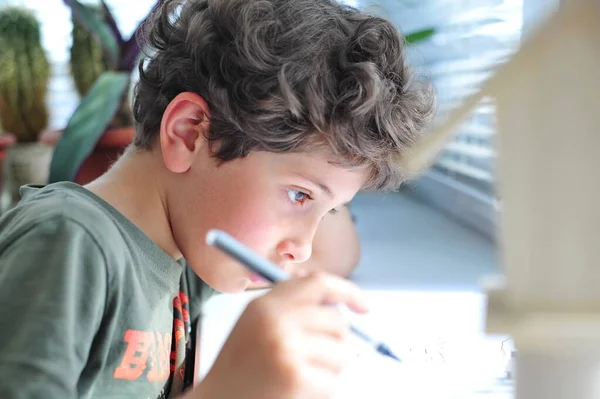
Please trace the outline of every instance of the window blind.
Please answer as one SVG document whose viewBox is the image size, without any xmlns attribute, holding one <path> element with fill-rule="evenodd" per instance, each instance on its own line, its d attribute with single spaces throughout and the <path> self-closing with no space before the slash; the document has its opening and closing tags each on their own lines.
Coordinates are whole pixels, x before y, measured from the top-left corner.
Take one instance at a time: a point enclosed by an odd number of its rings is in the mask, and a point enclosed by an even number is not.
<svg viewBox="0 0 600 399">
<path fill-rule="evenodd" d="M 374 0 L 359 0 L 362 8 L 371 9 L 392 21 L 406 34 L 426 28 L 436 28 L 436 33 L 427 41 L 410 46 L 407 51 L 409 61 L 416 65 L 418 73 L 431 81 L 436 90 L 438 108 L 437 119 L 443 120 L 451 110 L 457 107 L 471 94 L 475 93 L 494 72 L 515 53 L 519 46 L 523 25 L 523 3 L 529 1 L 538 2 L 538 0 L 375 0 L 376 6 L 372 6 Z M 496 157 L 494 145 L 495 125 L 495 107 L 491 99 L 484 98 L 454 134 L 454 138 L 445 148 L 435 165 L 417 179 L 404 185 L 402 191 L 427 205 L 437 209 L 458 222 L 480 233 L 491 241 L 495 241 L 496 219 L 495 178 L 493 168 Z"/>
<path fill-rule="evenodd" d="M 492 73 L 515 53 L 520 43 L 523 21 L 523 0 L 378 0 L 374 1 L 358 0 L 357 5 L 362 8 L 379 14 L 390 19 L 406 34 L 421 29 L 435 27 L 436 34 L 425 42 L 409 47 L 408 54 L 411 62 L 417 64 L 419 72 L 426 74 L 435 87 L 438 105 L 437 119 L 441 119 L 469 95 L 475 92 Z M 445 149 L 433 169 L 450 178 L 467 184 L 469 189 L 474 189 L 490 195 L 494 184 L 493 166 L 495 157 L 493 141 L 495 131 L 494 104 L 486 98 L 457 131 L 454 139 Z"/>
<path fill-rule="evenodd" d="M 518 48 L 521 37 L 523 14 L 523 0 L 452 0 L 452 7 L 448 6 L 447 19 L 438 25 L 438 34 L 420 50 L 425 54 L 422 65 L 430 74 L 437 93 L 439 108 L 437 117 L 442 118 L 468 96 L 478 90 L 482 83 L 490 77 L 496 69 L 509 59 Z M 459 129 L 454 139 L 446 148 L 434 168 L 443 173 L 484 193 L 492 195 L 495 180 L 493 170 L 495 155 L 493 140 L 495 132 L 495 109 L 491 99 L 484 99 Z"/>
</svg>

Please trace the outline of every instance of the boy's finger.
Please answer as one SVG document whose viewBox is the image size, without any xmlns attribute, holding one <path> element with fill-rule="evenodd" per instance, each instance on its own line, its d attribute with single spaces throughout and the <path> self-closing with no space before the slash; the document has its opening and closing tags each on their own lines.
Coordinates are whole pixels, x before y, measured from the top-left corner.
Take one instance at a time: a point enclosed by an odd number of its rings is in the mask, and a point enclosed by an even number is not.
<svg viewBox="0 0 600 399">
<path fill-rule="evenodd" d="M 350 359 L 352 355 L 349 347 L 345 345 L 341 342 L 324 336 L 312 336 L 303 340 L 306 344 L 303 354 L 306 358 L 308 362 L 314 366 L 322 368 L 334 374 L 337 374 L 341 372 L 344 366 Z"/>
<path fill-rule="evenodd" d="M 344 304 L 354 311 L 364 313 L 368 311 L 366 304 L 362 297 L 360 290 L 356 285 L 339 277 L 324 273 L 316 272 L 302 278 L 294 279 L 278 285 L 271 292 L 272 296 L 280 296 L 297 303 L 311 305 L 321 305 L 325 304 L 329 305 Z"/>
<path fill-rule="evenodd" d="M 302 268 L 295 268 L 291 273 L 293 277 L 298 278 L 300 278 L 308 276 L 311 273 L 307 270 Z"/>
<path fill-rule="evenodd" d="M 349 334 L 349 324 L 346 317 L 339 311 L 337 309 L 329 307 L 321 307 L 317 309 L 313 307 L 304 307 L 299 312 L 299 319 L 301 320 L 303 330 L 309 333 L 320 335 L 325 335 L 337 340 L 343 340 Z"/>
<path fill-rule="evenodd" d="M 307 276 L 310 272 L 302 267 L 301 268 L 301 264 L 295 263 L 291 263 L 293 264 L 288 264 L 284 266 L 284 271 L 288 273 L 293 278 L 301 278 Z"/>
</svg>

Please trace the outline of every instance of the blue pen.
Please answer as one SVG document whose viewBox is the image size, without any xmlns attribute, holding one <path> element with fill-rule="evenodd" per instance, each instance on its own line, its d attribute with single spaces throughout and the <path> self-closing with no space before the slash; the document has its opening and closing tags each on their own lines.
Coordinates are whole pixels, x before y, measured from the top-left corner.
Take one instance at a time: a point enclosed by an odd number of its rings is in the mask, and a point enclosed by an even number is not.
<svg viewBox="0 0 600 399">
<path fill-rule="evenodd" d="M 209 231 L 206 237 L 207 244 L 217 248 L 238 261 L 259 276 L 272 283 L 277 283 L 290 279 L 290 275 L 269 261 L 261 257 L 255 253 L 225 232 L 214 229 Z M 356 327 L 351 325 L 350 328 L 351 332 L 374 348 L 378 353 L 396 360 L 401 361 L 384 343 L 375 340 Z"/>
</svg>

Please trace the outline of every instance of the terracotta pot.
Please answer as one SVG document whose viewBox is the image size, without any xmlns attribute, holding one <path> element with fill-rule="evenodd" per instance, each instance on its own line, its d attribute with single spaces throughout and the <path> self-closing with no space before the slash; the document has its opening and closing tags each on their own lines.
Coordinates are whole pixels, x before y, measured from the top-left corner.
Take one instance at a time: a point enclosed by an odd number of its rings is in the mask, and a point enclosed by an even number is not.
<svg viewBox="0 0 600 399">
<path fill-rule="evenodd" d="M 107 171 L 110 167 L 119 157 L 133 140 L 135 136 L 135 129 L 133 127 L 112 129 L 106 131 L 100 139 L 91 155 L 83 163 L 74 181 L 81 185 L 87 184 L 100 176 Z M 62 133 L 62 130 L 52 130 L 44 133 L 41 138 L 42 141 L 54 146 L 58 141 Z"/>
</svg>

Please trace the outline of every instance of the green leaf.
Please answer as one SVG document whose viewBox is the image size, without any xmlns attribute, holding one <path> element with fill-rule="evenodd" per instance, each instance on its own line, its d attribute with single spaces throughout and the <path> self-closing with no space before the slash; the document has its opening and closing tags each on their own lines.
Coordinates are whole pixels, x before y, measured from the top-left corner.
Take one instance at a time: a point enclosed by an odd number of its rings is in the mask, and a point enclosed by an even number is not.
<svg viewBox="0 0 600 399">
<path fill-rule="evenodd" d="M 81 166 L 92 152 L 101 136 L 106 130 L 110 122 L 121 104 L 122 98 L 129 84 L 130 77 L 128 73 L 109 71 L 102 74 L 95 82 L 70 119 L 56 146 L 51 163 L 49 181 L 51 183 L 62 181 L 74 181 Z"/>
<path fill-rule="evenodd" d="M 436 30 L 433 28 L 429 28 L 427 29 L 422 30 L 414 32 L 413 32 L 405 36 L 405 40 L 407 44 L 414 44 L 425 40 L 429 38 L 435 34 Z"/>
<path fill-rule="evenodd" d="M 103 17 L 103 15 L 93 8 L 82 4 L 77 0 L 62 0 L 71 8 L 73 15 L 81 25 L 82 25 L 95 37 L 99 40 L 109 60 L 109 64 L 114 67 L 117 65 L 120 51 L 118 40 L 110 26 Z"/>
</svg>

